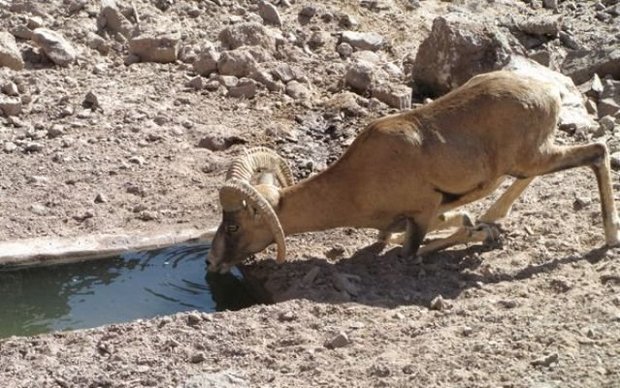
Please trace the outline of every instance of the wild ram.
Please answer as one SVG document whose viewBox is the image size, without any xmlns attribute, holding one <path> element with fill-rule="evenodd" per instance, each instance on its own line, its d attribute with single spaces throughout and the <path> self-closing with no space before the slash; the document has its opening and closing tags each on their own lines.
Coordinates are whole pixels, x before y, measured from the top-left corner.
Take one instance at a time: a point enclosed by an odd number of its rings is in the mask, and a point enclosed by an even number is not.
<svg viewBox="0 0 620 388">
<path fill-rule="evenodd" d="M 208 259 L 210 270 L 223 272 L 274 242 L 277 246 L 277 261 L 285 260 L 285 235 L 343 227 L 375 228 L 379 230 L 379 239 L 386 243 L 394 232 L 405 231 L 402 254 L 406 256 L 424 254 L 457 244 L 485 240 L 495 232 L 488 225 L 507 215 L 513 203 L 536 176 L 581 166 L 589 166 L 594 170 L 599 190 L 606 242 L 611 247 L 619 244 L 619 224 L 611 183 L 608 151 L 604 144 L 560 146 L 553 143 L 560 107 L 560 95 L 555 87 L 505 70 L 476 76 L 460 87 L 431 103 L 413 110 L 379 119 L 369 124 L 358 136 L 341 158 L 323 172 L 296 184 L 287 163 L 274 152 L 265 148 L 252 149 L 246 156 L 235 161 L 219 194 L 223 213 L 222 221 L 215 234 Z M 506 176 L 518 178 L 473 226 L 464 214 L 450 211 L 491 194 Z M 454 234 L 419 248 L 427 231 L 460 225 Z"/>
</svg>

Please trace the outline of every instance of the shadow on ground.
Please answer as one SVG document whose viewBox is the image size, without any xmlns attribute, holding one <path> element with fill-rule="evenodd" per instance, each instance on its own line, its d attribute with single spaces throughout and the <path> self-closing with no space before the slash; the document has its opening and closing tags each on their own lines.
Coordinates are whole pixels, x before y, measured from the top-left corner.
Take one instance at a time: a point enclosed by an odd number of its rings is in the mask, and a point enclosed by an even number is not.
<svg viewBox="0 0 620 388">
<path fill-rule="evenodd" d="M 594 249 L 582 255 L 571 255 L 536 264 L 529 263 L 509 274 L 503 273 L 493 274 L 484 272 L 482 253 L 497 248 L 493 246 L 472 246 L 465 249 L 440 252 L 424 258 L 422 262 L 416 262 L 399 256 L 400 248 L 393 248 L 383 253 L 377 252 L 376 246 L 370 245 L 347 257 L 331 262 L 324 258 L 314 257 L 277 264 L 272 260 L 260 261 L 240 268 L 246 279 L 259 296 L 259 300 L 266 303 L 279 302 L 292 299 L 306 299 L 323 303 L 337 303 L 354 302 L 377 307 L 392 308 L 403 305 L 417 305 L 428 307 L 433 299 L 440 295 L 445 299 L 454 299 L 467 290 L 501 282 L 516 282 L 531 278 L 538 274 L 552 272 L 565 265 L 581 261 L 595 263 L 604 258 L 607 250 L 603 248 Z"/>
</svg>

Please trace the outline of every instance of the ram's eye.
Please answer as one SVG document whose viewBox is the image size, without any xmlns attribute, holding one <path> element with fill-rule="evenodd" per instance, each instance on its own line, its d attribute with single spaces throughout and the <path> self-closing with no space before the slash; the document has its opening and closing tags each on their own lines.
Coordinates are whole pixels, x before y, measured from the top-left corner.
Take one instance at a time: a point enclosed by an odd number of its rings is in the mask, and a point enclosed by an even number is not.
<svg viewBox="0 0 620 388">
<path fill-rule="evenodd" d="M 238 231 L 239 228 L 238 225 L 231 224 L 226 227 L 226 231 L 229 233 L 233 233 Z"/>
</svg>

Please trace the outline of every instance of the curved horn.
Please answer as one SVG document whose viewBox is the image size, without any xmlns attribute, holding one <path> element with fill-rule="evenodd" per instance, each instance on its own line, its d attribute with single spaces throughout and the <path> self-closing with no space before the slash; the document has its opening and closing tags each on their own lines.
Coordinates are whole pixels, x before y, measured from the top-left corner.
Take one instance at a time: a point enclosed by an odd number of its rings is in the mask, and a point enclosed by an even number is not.
<svg viewBox="0 0 620 388">
<path fill-rule="evenodd" d="M 224 184 L 220 191 L 220 201 L 224 211 L 237 211 L 244 206 L 244 201 L 250 202 L 258 210 L 258 215 L 266 221 L 272 233 L 277 245 L 277 262 L 284 262 L 286 254 L 285 238 L 283 230 L 277 215 L 272 207 L 260 193 L 246 181 L 233 177 Z"/>
<path fill-rule="evenodd" d="M 268 171 L 274 173 L 280 186 L 285 187 L 293 185 L 295 181 L 293 174 L 287 162 L 274 151 L 265 147 L 256 147 L 245 151 L 245 155 L 234 160 L 227 173 L 226 179 L 227 181 L 234 178 L 241 180 L 250 181 L 257 172 Z"/>
</svg>

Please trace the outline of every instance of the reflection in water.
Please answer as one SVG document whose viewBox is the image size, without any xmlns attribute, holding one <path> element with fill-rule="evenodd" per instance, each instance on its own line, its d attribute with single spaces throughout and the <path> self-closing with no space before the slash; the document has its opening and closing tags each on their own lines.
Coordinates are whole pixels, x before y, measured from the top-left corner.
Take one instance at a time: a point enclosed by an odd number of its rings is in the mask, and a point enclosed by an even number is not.
<svg viewBox="0 0 620 388">
<path fill-rule="evenodd" d="M 154 251 L 130 253 L 115 258 L 62 265 L 24 269 L 0 272 L 0 338 L 12 335 L 28 335 L 50 331 L 94 327 L 102 324 L 122 322 L 195 309 L 208 312 L 239 309 L 256 303 L 241 280 L 238 272 L 234 275 L 206 275 L 205 257 L 210 247 L 203 245 L 181 245 Z"/>
</svg>

